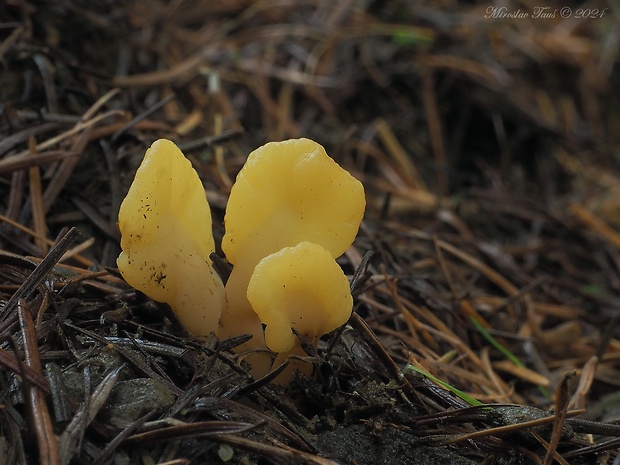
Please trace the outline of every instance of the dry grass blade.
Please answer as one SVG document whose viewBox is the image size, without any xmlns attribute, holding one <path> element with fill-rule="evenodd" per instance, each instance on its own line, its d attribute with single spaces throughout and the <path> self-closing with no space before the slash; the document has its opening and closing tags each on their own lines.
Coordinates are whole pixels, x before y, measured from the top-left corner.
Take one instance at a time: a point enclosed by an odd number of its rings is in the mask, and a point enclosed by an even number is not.
<svg viewBox="0 0 620 465">
<path fill-rule="evenodd" d="M 396 364 L 376 337 L 365 321 L 355 313 L 351 317 L 350 323 L 360 334 L 370 347 L 377 357 L 377 358 L 384 366 L 386 370 L 394 380 L 403 383 L 403 388 L 408 395 L 419 401 L 419 397 L 417 392 L 403 374 L 401 370 Z"/>
<path fill-rule="evenodd" d="M 571 205 L 571 210 L 577 217 L 577 218 L 587 226 L 605 238 L 617 248 L 620 248 L 620 235 L 607 224 L 583 206 L 576 204 Z"/>
<path fill-rule="evenodd" d="M 2 311 L 4 316 L 5 321 L 17 305 L 17 302 L 21 299 L 27 299 L 31 294 L 43 281 L 51 270 L 57 263 L 75 239 L 79 233 L 76 228 L 72 228 L 54 245 L 44 259 L 35 267 L 33 271 L 6 303 Z"/>
<path fill-rule="evenodd" d="M 444 145 L 443 129 L 437 106 L 437 101 L 432 70 L 422 74 L 423 98 L 424 106 L 426 110 L 430 136 L 437 167 L 437 181 L 438 191 L 441 197 L 445 197 L 449 192 L 449 179 L 446 172 L 447 162 Z"/>
<path fill-rule="evenodd" d="M 518 294 L 519 290 L 509 281 L 493 269 L 474 257 L 446 242 L 438 239 L 437 243 L 440 248 L 453 255 L 477 270 L 485 276 L 492 282 L 500 287 L 509 295 Z"/>
<path fill-rule="evenodd" d="M 558 462 L 561 465 L 570 465 L 569 462 L 556 451 L 551 451 L 549 443 L 542 437 L 537 433 L 533 431 L 531 433 L 534 438 L 547 449 L 547 453 L 544 460 L 543 465 L 547 465 L 549 463 L 554 460 Z M 550 459 L 547 458 L 550 457 Z M 546 461 L 549 460 L 549 462 Z"/>
<path fill-rule="evenodd" d="M 426 186 L 410 155 L 404 149 L 385 120 L 379 119 L 374 121 L 374 125 L 381 140 L 391 157 L 397 165 L 398 171 L 409 186 L 415 189 L 422 190 L 426 190 Z"/>
<path fill-rule="evenodd" d="M 115 240 L 120 240 L 120 235 L 115 224 L 112 226 L 109 220 L 104 217 L 101 213 L 94 208 L 85 200 L 79 197 L 74 197 L 72 200 L 75 205 L 91 220 L 93 224 L 97 227 L 109 237 Z"/>
<path fill-rule="evenodd" d="M 38 237 L 43 238 L 47 237 L 47 227 L 43 202 L 41 177 L 40 168 L 37 166 L 33 166 L 28 169 L 29 176 L 30 196 L 34 229 Z M 49 249 L 45 240 L 35 237 L 35 244 L 42 252 L 42 254 L 46 254 Z M 35 143 L 32 137 L 29 142 L 30 147 L 34 154 Z"/>
<path fill-rule="evenodd" d="M 308 449 L 308 442 L 293 432 L 284 425 L 276 421 L 269 416 L 236 402 L 227 399 L 217 398 L 206 399 L 205 404 L 214 409 L 223 408 L 241 415 L 251 420 L 256 424 L 264 424 L 278 434 L 287 439 L 298 448 L 303 449 Z"/>
<path fill-rule="evenodd" d="M 3 40 L 0 44 L 0 59 L 2 59 L 6 52 L 19 40 L 21 35 L 25 32 L 25 27 L 20 25 L 14 25 L 14 29 L 7 38 Z"/>
<path fill-rule="evenodd" d="M 519 379 L 530 383 L 537 386 L 548 387 L 550 386 L 551 382 L 547 377 L 525 367 L 515 365 L 511 360 L 502 360 L 493 363 L 493 368 L 502 371 L 510 373 Z"/>
<path fill-rule="evenodd" d="M 499 436 L 525 430 L 533 429 L 540 426 L 553 424 L 555 420 L 555 416 L 550 416 L 521 423 L 491 428 L 453 437 L 441 442 L 444 444 L 452 444 L 474 439 L 482 438 L 490 436 Z M 582 409 L 577 411 L 567 411 L 565 419 L 584 414 L 583 413 Z"/>
<path fill-rule="evenodd" d="M 30 414 L 30 419 L 37 439 L 39 460 L 41 465 L 60 465 L 60 459 L 57 441 L 54 431 L 52 422 L 45 398 L 45 392 L 35 385 L 28 384 L 24 386 Z M 20 299 L 17 306 L 17 311 L 23 336 L 25 357 L 27 366 L 43 378 L 38 344 L 31 315 L 25 300 Z"/>
<path fill-rule="evenodd" d="M 192 73 L 196 72 L 196 70 L 201 64 L 205 62 L 209 54 L 213 52 L 212 49 L 207 48 L 179 63 L 172 68 L 164 71 L 159 71 L 142 74 L 137 74 L 129 76 L 116 76 L 113 81 L 113 85 L 121 87 L 143 86 L 147 87 L 160 84 L 173 82 L 180 78 L 185 78 Z"/>
<path fill-rule="evenodd" d="M 92 465 L 101 465 L 109 462 L 111 456 L 115 453 L 117 448 L 132 434 L 138 429 L 142 427 L 147 420 L 154 415 L 155 412 L 150 412 L 145 415 L 134 422 L 118 434 L 115 438 L 111 440 L 92 463 Z"/>
<path fill-rule="evenodd" d="M 568 409 L 570 399 L 568 390 L 568 382 L 576 374 L 573 372 L 565 375 L 558 385 L 556 392 L 556 397 L 554 409 L 554 419 L 551 437 L 543 463 L 543 465 L 551 465 L 552 461 L 557 458 L 555 457 L 558 445 L 562 436 L 565 422 L 567 417 Z"/>
<path fill-rule="evenodd" d="M 314 455 L 289 448 L 279 447 L 274 446 L 231 435 L 222 435 L 218 437 L 219 441 L 245 449 L 250 451 L 259 453 L 273 463 L 280 465 L 296 465 L 301 463 L 319 465 L 338 465 L 338 463 L 326 458 Z"/>
<path fill-rule="evenodd" d="M 77 154 L 73 152 L 61 150 L 55 150 L 57 151 L 37 152 L 33 154 L 27 153 L 3 158 L 0 162 L 0 174 L 11 173 L 25 168 L 29 168 L 53 162 L 62 160 L 65 158 L 75 157 Z"/>
<path fill-rule="evenodd" d="M 585 363 L 581 371 L 577 387 L 569 403 L 568 408 L 573 409 L 585 409 L 587 397 L 594 381 L 596 370 L 599 363 L 599 359 L 597 356 L 593 356 Z"/>
<path fill-rule="evenodd" d="M 53 178 L 45 190 L 43 196 L 43 203 L 45 211 L 49 210 L 55 201 L 57 197 L 63 189 L 71 176 L 80 159 L 80 155 L 84 152 L 85 148 L 89 141 L 89 138 L 92 127 L 88 127 L 76 137 L 70 151 L 79 155 L 69 158 L 64 158 L 60 163 L 54 174 Z"/>
<path fill-rule="evenodd" d="M 0 365 L 16 374 L 20 374 L 26 382 L 34 385 L 46 393 L 50 394 L 50 387 L 46 379 L 37 371 L 28 365 L 24 365 L 17 360 L 14 355 L 7 351 L 0 349 Z"/>
<path fill-rule="evenodd" d="M 253 424 L 238 422 L 214 421 L 208 422 L 196 422 L 188 424 L 177 425 L 151 431 L 136 434 L 127 438 L 124 443 L 131 446 L 145 444 L 152 444 L 164 440 L 174 439 L 174 440 L 199 436 L 219 436 L 227 434 L 239 434 L 259 427 L 262 423 Z"/>
<path fill-rule="evenodd" d="M 115 131 L 112 137 L 112 142 L 116 141 L 119 137 L 133 127 L 139 122 L 144 120 L 156 112 L 177 97 L 173 94 L 170 94 L 147 110 L 141 114 L 136 116 L 130 121 L 122 127 Z"/>
</svg>

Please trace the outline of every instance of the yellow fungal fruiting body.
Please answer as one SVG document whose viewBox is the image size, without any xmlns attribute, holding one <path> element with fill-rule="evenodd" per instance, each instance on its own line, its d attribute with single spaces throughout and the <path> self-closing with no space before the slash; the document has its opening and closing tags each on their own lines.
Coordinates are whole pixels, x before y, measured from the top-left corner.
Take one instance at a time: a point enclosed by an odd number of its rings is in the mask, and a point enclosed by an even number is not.
<svg viewBox="0 0 620 465">
<path fill-rule="evenodd" d="M 235 265 L 225 288 L 230 311 L 221 319 L 224 333 L 243 320 L 254 334 L 259 334 L 249 345 L 262 344 L 260 330 L 261 324 L 246 297 L 246 291 L 255 266 L 265 257 L 286 247 L 291 247 L 305 241 L 321 245 L 335 258 L 345 252 L 356 236 L 365 208 L 365 198 L 362 184 L 328 156 L 323 147 L 310 139 L 293 139 L 280 142 L 272 142 L 258 148 L 249 155 L 232 188 L 225 215 L 225 234 L 221 245 L 227 259 Z"/>
<path fill-rule="evenodd" d="M 241 348 L 268 348 L 277 353 L 276 366 L 282 363 L 291 355 L 305 356 L 299 336 L 316 346 L 318 338 L 348 321 L 353 305 L 348 280 L 335 260 L 353 243 L 364 213 L 365 199 L 363 185 L 328 156 L 322 146 L 307 138 L 266 144 L 251 153 L 233 185 L 225 214 L 225 233 L 221 247 L 234 267 L 225 287 L 211 265 L 210 255 L 214 250 L 210 210 L 202 183 L 190 163 L 171 141 L 157 140 L 147 151 L 119 213 L 122 252 L 117 261 L 120 272 L 129 284 L 155 300 L 168 303 L 185 329 L 193 335 L 204 336 L 214 331 L 220 339 L 252 333 L 253 338 Z M 272 360 L 261 350 L 244 358 L 254 365 L 253 375 L 262 376 L 272 367 Z M 312 365 L 293 362 L 279 378 L 278 382 L 286 382 L 295 368 L 308 373 Z"/>
<path fill-rule="evenodd" d="M 121 244 L 122 252 L 117 261 L 118 268 L 125 280 L 132 286 L 156 301 L 168 303 L 183 326 L 192 334 L 202 336 L 217 330 L 220 316 L 225 303 L 223 284 L 211 266 L 210 253 L 214 251 L 211 215 L 204 188 L 190 162 L 172 142 L 163 139 L 157 141 L 148 149 L 127 195 L 120 207 L 118 224 L 121 234 Z"/>
<path fill-rule="evenodd" d="M 302 242 L 293 247 L 286 247 L 262 259 L 256 267 L 248 285 L 247 296 L 254 310 L 265 325 L 265 338 L 267 347 L 276 353 L 290 352 L 299 341 L 293 329 L 304 338 L 315 343 L 320 336 L 337 328 L 346 322 L 350 316 L 353 303 L 347 278 L 328 250 L 319 245 L 308 242 Z"/>
</svg>

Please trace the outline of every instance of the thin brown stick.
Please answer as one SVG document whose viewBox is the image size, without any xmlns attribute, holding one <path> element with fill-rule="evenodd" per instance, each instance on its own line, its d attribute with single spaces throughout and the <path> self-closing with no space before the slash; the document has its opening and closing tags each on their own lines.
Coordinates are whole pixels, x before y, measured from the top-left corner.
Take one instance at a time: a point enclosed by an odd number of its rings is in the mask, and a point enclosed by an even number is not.
<svg viewBox="0 0 620 465">
<path fill-rule="evenodd" d="M 613 245 L 617 248 L 620 248 L 620 235 L 615 231 L 606 223 L 582 205 L 574 204 L 570 208 L 572 213 L 583 223 L 592 230 L 605 238 Z"/>
<path fill-rule="evenodd" d="M 539 442 L 547 449 L 549 448 L 549 444 L 541 435 L 534 431 L 530 432 L 534 438 Z M 552 455 L 553 459 L 554 459 L 561 465 L 571 465 L 556 451 L 554 451 Z"/>
<path fill-rule="evenodd" d="M 41 262 L 40 264 L 35 267 L 33 271 L 6 303 L 2 310 L 5 315 L 10 315 L 17 305 L 19 299 L 27 299 L 37 286 L 46 278 L 48 274 L 69 247 L 73 242 L 79 233 L 76 228 L 72 228 L 67 234 L 60 239 Z M 8 320 L 16 321 L 9 316 Z M 9 322 L 5 321 L 5 325 Z"/>
<path fill-rule="evenodd" d="M 446 440 L 441 444 L 452 444 L 479 438 L 490 436 L 494 436 L 513 433 L 519 431 L 539 427 L 537 426 L 547 425 L 555 421 L 555 417 L 551 416 L 520 423 L 497 427 L 473 432 L 453 437 Z M 566 418 L 582 415 L 584 410 L 566 411 Z"/>
<path fill-rule="evenodd" d="M 563 433 L 564 425 L 567 418 L 570 398 L 568 390 L 568 381 L 575 376 L 575 372 L 565 374 L 560 382 L 556 390 L 556 397 L 554 409 L 555 413 L 551 437 L 543 463 L 543 465 L 551 465 L 552 461 L 554 460 L 556 451 Z"/>
<path fill-rule="evenodd" d="M 54 432 L 51 417 L 45 399 L 45 394 L 37 385 L 27 384 L 25 389 L 28 402 L 31 420 L 37 440 L 40 465 L 60 465 L 57 441 Z M 26 363 L 33 371 L 43 376 L 37 340 L 31 315 L 25 300 L 20 299 L 17 306 L 18 314 L 24 342 L 24 348 Z"/>
<path fill-rule="evenodd" d="M 50 387 L 47 380 L 29 366 L 21 364 L 19 362 L 15 357 L 15 355 L 0 348 L 0 365 L 15 373 L 19 373 L 27 382 L 35 385 L 48 394 L 50 391 Z"/>
<path fill-rule="evenodd" d="M 435 91 L 434 76 L 433 71 L 429 69 L 421 75 L 422 85 L 422 96 L 427 116 L 427 120 L 433 152 L 437 169 L 436 173 L 437 185 L 440 196 L 444 197 L 449 194 L 449 180 L 446 171 L 448 166 L 443 139 L 443 132 L 441 120 L 437 106 L 437 99 Z"/>
<path fill-rule="evenodd" d="M 35 245 L 41 250 L 43 255 L 47 253 L 48 249 L 48 245 L 44 239 L 47 235 L 47 227 L 42 195 L 42 188 L 40 170 L 39 166 L 33 166 L 29 168 L 29 183 L 31 207 L 34 230 L 38 234 L 35 237 Z M 29 142 L 30 147 L 34 154 L 36 145 L 34 138 L 31 138 Z"/>
<path fill-rule="evenodd" d="M 28 152 L 12 156 L 8 156 L 0 161 L 0 174 L 15 172 L 19 170 L 52 162 L 75 156 L 76 154 L 72 152 L 63 150 L 54 150 L 52 151 L 40 152 L 32 153 Z"/>
</svg>

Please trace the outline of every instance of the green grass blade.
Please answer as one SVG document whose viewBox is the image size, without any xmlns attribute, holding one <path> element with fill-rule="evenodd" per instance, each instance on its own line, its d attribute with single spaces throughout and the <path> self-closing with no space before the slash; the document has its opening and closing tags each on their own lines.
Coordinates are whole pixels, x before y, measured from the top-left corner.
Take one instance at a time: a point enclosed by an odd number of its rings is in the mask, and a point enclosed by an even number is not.
<svg viewBox="0 0 620 465">
<path fill-rule="evenodd" d="M 408 363 L 403 370 L 403 374 L 413 371 L 418 373 L 422 375 L 448 390 L 468 404 L 472 406 L 480 406 L 484 404 L 460 390 L 441 380 L 433 375 L 422 369 L 414 366 Z"/>
</svg>

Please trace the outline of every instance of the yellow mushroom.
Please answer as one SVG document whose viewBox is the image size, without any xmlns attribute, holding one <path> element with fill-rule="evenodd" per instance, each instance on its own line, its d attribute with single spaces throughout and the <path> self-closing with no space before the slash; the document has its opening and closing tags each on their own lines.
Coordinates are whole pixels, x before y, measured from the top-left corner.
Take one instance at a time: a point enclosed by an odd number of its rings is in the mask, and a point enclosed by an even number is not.
<svg viewBox="0 0 620 465">
<path fill-rule="evenodd" d="M 328 156 L 322 146 L 310 139 L 295 139 L 267 144 L 250 153 L 232 188 L 225 215 L 225 233 L 222 246 L 227 258 L 234 266 L 226 286 L 226 293 L 229 309 L 222 319 L 223 336 L 233 335 L 230 331 L 238 329 L 238 325 L 243 322 L 244 330 L 256 336 L 250 346 L 263 346 L 261 323 L 247 299 L 246 292 L 255 267 L 261 260 L 271 254 L 306 241 L 323 246 L 334 259 L 345 252 L 356 236 L 365 208 L 365 198 L 362 184 Z"/>
<path fill-rule="evenodd" d="M 316 345 L 319 337 L 343 325 L 350 317 L 353 303 L 348 279 L 329 251 L 320 245 L 308 242 L 302 242 L 293 247 L 286 247 L 262 259 L 255 268 L 248 285 L 247 296 L 255 312 L 265 326 L 265 339 L 267 347 L 274 352 L 283 353 L 292 351 L 299 342 L 299 338 L 294 334 L 293 329 L 303 338 Z"/>
<path fill-rule="evenodd" d="M 217 331 L 221 314 L 225 304 L 225 295 L 222 282 L 213 269 L 209 256 L 214 250 L 211 214 L 204 188 L 196 172 L 175 144 L 168 140 L 161 139 L 153 143 L 147 151 L 126 197 L 120 207 L 118 223 L 121 234 L 121 253 L 117 260 L 119 271 L 128 283 L 154 300 L 168 303 L 184 328 L 193 335 L 204 336 Z"/>
<path fill-rule="evenodd" d="M 214 249 L 210 211 L 200 178 L 180 151 L 171 141 L 159 140 L 148 150 L 119 213 L 122 252 L 117 261 L 119 269 L 127 282 L 155 300 L 168 303 L 186 329 L 194 335 L 207 335 L 212 332 L 223 338 L 249 333 L 255 337 L 247 347 L 268 348 L 279 353 L 276 363 L 291 355 L 303 355 L 299 338 L 291 330 L 315 344 L 320 336 L 343 324 L 351 314 L 352 302 L 347 279 L 335 261 L 353 242 L 364 212 L 365 200 L 363 186 L 328 156 L 320 145 L 306 138 L 267 144 L 250 154 L 232 189 L 225 217 L 226 233 L 221 246 L 234 267 L 225 289 L 211 265 L 210 254 Z M 271 361 L 256 355 L 250 358 L 255 374 L 264 375 L 271 365 Z"/>
</svg>

